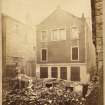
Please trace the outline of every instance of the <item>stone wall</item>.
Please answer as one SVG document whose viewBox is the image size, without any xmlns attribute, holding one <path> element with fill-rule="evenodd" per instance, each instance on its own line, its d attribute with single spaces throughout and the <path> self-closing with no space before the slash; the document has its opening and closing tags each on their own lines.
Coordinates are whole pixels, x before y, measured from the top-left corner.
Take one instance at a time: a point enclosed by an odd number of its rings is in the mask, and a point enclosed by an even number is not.
<svg viewBox="0 0 105 105">
<path fill-rule="evenodd" d="M 102 105 L 103 105 L 103 18 L 102 20 L 103 14 L 103 0 L 91 0 L 92 8 L 92 13 L 93 27 L 93 41 L 96 47 L 96 58 L 97 68 L 99 75 L 100 79 L 100 83 L 99 96 L 99 103 L 97 104 Z"/>
<path fill-rule="evenodd" d="M 102 4 L 103 4 L 102 0 L 96 0 L 95 6 L 95 10 L 96 16 L 95 14 L 96 20 L 96 49 L 97 57 L 98 69 L 101 69 L 103 64 L 103 32 L 102 34 L 103 28 L 103 22 L 102 15 L 103 17 L 102 11 L 103 13 L 103 9 L 102 6 L 103 8 Z"/>
</svg>

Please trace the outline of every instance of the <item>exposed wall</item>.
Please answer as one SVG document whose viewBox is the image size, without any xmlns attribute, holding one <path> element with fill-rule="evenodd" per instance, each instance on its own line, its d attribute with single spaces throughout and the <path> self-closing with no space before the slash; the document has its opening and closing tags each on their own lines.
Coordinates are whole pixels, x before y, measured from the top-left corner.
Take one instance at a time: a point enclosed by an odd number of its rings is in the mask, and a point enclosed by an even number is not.
<svg viewBox="0 0 105 105">
<path fill-rule="evenodd" d="M 103 30 L 103 10 L 102 5 L 103 7 L 103 2 L 102 1 L 104 0 L 96 0 L 95 6 L 96 12 L 95 11 L 96 15 L 96 47 L 97 57 L 98 69 L 101 69 L 103 65 L 103 32 L 102 34 Z"/>
<path fill-rule="evenodd" d="M 53 25 L 47 26 L 38 26 L 37 29 L 37 35 L 36 33 L 37 37 L 36 35 L 37 39 L 37 63 L 42 63 L 40 62 L 41 60 L 41 49 L 43 48 L 47 48 L 48 50 L 48 63 L 66 63 L 75 62 L 73 61 L 71 61 L 71 51 L 72 45 L 74 46 L 71 41 L 71 35 L 72 37 L 71 28 L 72 28 L 71 24 L 69 25 L 64 25 L 66 26 L 59 25 L 58 27 L 57 23 L 54 27 Z M 85 29 L 82 27 L 86 27 L 84 26 L 86 25 L 84 21 L 82 21 L 81 24 L 78 25 L 78 24 L 75 26 L 79 27 L 80 31 L 79 38 L 79 61 L 74 61 L 77 62 L 79 62 L 84 63 L 86 60 L 85 49 L 86 51 L 85 43 L 86 45 L 85 40 Z M 58 28 L 60 27 L 65 27 L 66 31 L 66 35 L 67 39 L 63 41 L 51 41 L 50 38 L 51 34 L 51 30 Z M 48 41 L 46 42 L 42 42 L 40 41 L 41 37 L 41 31 L 44 31 L 42 30 L 47 30 L 48 34 Z M 87 35 L 88 37 L 88 33 L 86 33 Z M 75 23 L 75 20 L 74 21 Z"/>
<path fill-rule="evenodd" d="M 97 104 L 102 105 L 103 105 L 103 0 L 95 0 L 95 10 L 96 24 L 96 47 L 97 61 L 97 65 L 99 73 L 100 79 L 100 90 L 98 91 L 100 91 L 99 95 L 100 99 L 99 97 L 99 103 Z"/>
<path fill-rule="evenodd" d="M 21 57 L 27 60 L 33 60 L 34 55 L 35 57 L 34 53 L 35 53 L 33 49 L 34 45 L 33 44 L 34 38 L 33 40 L 34 31 L 32 27 L 30 27 L 27 25 L 15 20 L 15 19 L 12 18 L 7 16 L 2 17 L 4 18 L 5 23 L 5 27 L 6 41 L 6 56 L 13 57 Z"/>
<path fill-rule="evenodd" d="M 15 20 L 15 19 L 8 16 L 5 16 L 3 13 L 2 17 L 3 23 L 2 22 L 3 26 L 3 35 L 2 33 L 3 39 L 3 68 L 4 66 L 3 71 L 6 72 L 2 74 L 6 76 L 4 77 L 8 77 L 9 75 L 10 74 L 10 78 L 11 76 L 15 71 L 17 64 L 22 67 L 22 72 L 24 68 L 24 70 L 25 74 L 30 74 L 30 77 L 33 72 L 34 74 L 35 68 L 35 53 L 33 41 L 35 40 L 33 39 L 34 33 L 34 29 L 26 24 L 24 24 L 19 21 Z M 33 64 L 34 62 L 34 66 Z M 10 71 L 9 69 L 10 67 Z M 11 72 L 9 73 L 7 72 Z"/>
<path fill-rule="evenodd" d="M 99 101 L 98 105 L 103 105 L 103 0 L 91 0 L 92 8 L 92 13 L 93 27 L 93 40 L 96 47 L 96 58 L 97 68 L 100 79 L 99 78 L 100 84 L 99 95 L 99 99 L 98 103 Z"/>
</svg>

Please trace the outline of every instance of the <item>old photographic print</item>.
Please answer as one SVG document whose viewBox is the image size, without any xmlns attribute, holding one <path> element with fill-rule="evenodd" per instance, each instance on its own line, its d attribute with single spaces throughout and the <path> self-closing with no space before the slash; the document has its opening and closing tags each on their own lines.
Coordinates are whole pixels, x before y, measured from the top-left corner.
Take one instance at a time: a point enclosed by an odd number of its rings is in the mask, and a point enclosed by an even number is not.
<svg viewBox="0 0 105 105">
<path fill-rule="evenodd" d="M 103 32 L 102 14 L 103 8 L 102 9 L 103 0 L 2 0 L 2 11 L 1 15 L 2 23 L 2 67 L 2 105 L 103 105 Z"/>
</svg>

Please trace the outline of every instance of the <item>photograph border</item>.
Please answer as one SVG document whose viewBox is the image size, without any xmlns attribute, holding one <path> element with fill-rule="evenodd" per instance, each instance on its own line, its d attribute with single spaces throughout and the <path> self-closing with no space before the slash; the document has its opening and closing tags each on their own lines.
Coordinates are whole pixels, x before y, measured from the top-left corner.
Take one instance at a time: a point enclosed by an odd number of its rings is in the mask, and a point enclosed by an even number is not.
<svg viewBox="0 0 105 105">
<path fill-rule="evenodd" d="M 3 52 L 2 47 L 2 22 L 1 11 L 0 12 L 0 78 L 1 82 L 0 83 L 0 99 L 1 105 L 2 105 L 2 56 L 3 58 L 2 54 L 3 54 L 2 50 Z M 104 89 L 105 85 L 104 82 L 105 82 L 104 80 L 105 78 L 104 74 L 105 75 L 104 69 L 105 71 L 105 53 L 104 53 L 103 54 L 103 73 L 104 71 L 103 75 L 104 79 L 103 80 L 103 85 L 104 83 L 103 87 L 103 96 L 102 94 L 103 98 L 102 96 L 101 99 L 104 99 L 102 102 L 104 103 L 102 104 L 101 103 L 98 105 L 102 105 L 105 104 L 105 99 L 104 94 L 105 92 L 105 87 Z M 104 52 L 105 52 L 105 34 L 104 36 L 105 30 L 105 19 L 104 18 L 102 19 L 103 21 L 103 33 L 102 37 L 104 38 L 102 38 L 103 44 L 103 50 L 102 48 L 103 52 Z M 103 13 L 102 17 L 104 17 L 105 17 L 105 7 L 105 1 L 103 0 L 103 1 L 102 5 L 103 3 L 104 5 L 102 6 L 103 8 L 102 13 Z M 95 6 L 95 2 L 93 4 L 91 3 L 93 6 L 91 6 L 95 9 L 92 9 L 93 13 L 94 16 L 92 16 L 96 21 L 96 15 L 95 17 L 94 11 L 96 11 Z M 96 28 L 97 21 L 93 23 L 95 24 L 95 27 Z M 96 0 L 97 1 L 102 1 L 102 0 Z M 91 1 L 95 1 L 95 0 L 91 0 Z M 95 31 L 97 30 L 95 28 Z M 95 36 L 94 36 L 95 38 L 97 37 Z M 97 44 L 97 43 L 98 42 L 94 43 Z M 1 3 L 1 0 L 0 1 Z M 1 7 L 0 9 L 1 10 Z"/>
</svg>

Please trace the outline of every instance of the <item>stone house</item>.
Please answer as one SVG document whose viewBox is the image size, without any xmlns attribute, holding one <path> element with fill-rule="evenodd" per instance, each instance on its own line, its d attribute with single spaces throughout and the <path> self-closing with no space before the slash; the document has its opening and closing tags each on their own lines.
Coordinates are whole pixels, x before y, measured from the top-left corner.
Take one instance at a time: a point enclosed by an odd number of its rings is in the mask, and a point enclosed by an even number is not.
<svg viewBox="0 0 105 105">
<path fill-rule="evenodd" d="M 84 16 L 84 13 L 81 17 L 77 17 L 66 11 L 60 8 L 57 8 L 56 10 L 43 21 L 39 24 L 37 25 L 36 40 L 36 52 L 37 58 L 36 63 L 37 61 L 36 70 L 36 74 L 38 78 L 55 78 L 62 79 L 70 81 L 78 81 L 85 82 L 89 81 L 89 68 L 95 66 L 94 60 L 95 56 L 95 54 L 94 56 L 95 50 L 92 41 L 91 32 Z"/>
</svg>

